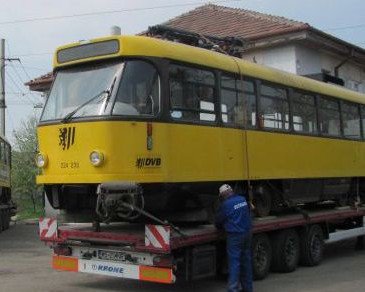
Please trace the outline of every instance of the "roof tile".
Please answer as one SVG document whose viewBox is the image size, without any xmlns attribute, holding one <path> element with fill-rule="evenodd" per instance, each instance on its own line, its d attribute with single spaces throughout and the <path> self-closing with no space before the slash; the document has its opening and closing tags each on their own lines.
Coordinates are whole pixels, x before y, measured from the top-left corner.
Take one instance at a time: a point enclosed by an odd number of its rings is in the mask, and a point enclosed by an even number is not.
<svg viewBox="0 0 365 292">
<path fill-rule="evenodd" d="M 174 28 L 186 30 L 201 34 L 210 35 L 221 37 L 231 36 L 248 40 L 253 40 L 273 35 L 309 29 L 311 27 L 306 23 L 296 21 L 282 17 L 270 15 L 243 9 L 231 8 L 210 4 L 206 4 L 172 19 L 163 24 Z"/>
</svg>

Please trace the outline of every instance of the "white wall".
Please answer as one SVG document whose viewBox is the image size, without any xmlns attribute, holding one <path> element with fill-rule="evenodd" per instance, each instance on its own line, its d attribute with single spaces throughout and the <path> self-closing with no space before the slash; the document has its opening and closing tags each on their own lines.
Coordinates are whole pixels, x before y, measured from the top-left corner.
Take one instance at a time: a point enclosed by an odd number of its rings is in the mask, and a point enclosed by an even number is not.
<svg viewBox="0 0 365 292">
<path fill-rule="evenodd" d="M 322 55 L 318 53 L 318 51 L 301 46 L 297 46 L 295 47 L 296 69 L 296 74 L 300 75 L 304 75 L 317 74 L 322 72 L 321 63 L 321 61 Z"/>
<path fill-rule="evenodd" d="M 247 53 L 243 57 L 244 59 L 258 63 L 267 66 L 275 68 L 299 75 L 303 75 L 318 74 L 325 70 L 329 72 L 333 75 L 335 74 L 334 69 L 338 65 L 344 60 L 343 57 L 338 57 L 327 53 L 312 49 L 299 45 L 287 45 L 287 46 L 271 48 L 261 49 Z M 354 90 L 365 93 L 365 65 L 363 68 L 351 62 L 346 62 L 339 70 L 339 77 L 345 81 L 345 87 Z"/>
<path fill-rule="evenodd" d="M 250 61 L 255 62 L 259 64 L 286 71 L 291 73 L 296 74 L 295 46 L 284 46 L 282 47 L 278 47 L 270 48 L 259 50 L 244 54 L 243 59 Z"/>
</svg>

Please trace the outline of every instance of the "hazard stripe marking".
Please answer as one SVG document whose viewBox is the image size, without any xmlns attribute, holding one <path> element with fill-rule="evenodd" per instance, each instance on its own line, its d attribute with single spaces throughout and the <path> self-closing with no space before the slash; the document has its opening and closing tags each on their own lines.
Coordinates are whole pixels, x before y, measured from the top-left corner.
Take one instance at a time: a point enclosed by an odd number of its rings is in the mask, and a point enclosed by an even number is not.
<svg viewBox="0 0 365 292">
<path fill-rule="evenodd" d="M 161 249 L 165 250 L 169 250 L 170 248 L 170 227 L 166 226 L 156 225 L 146 225 L 145 228 L 145 245 L 148 247 L 152 247 Z"/>
<path fill-rule="evenodd" d="M 40 218 L 39 221 L 39 234 L 41 239 L 56 239 L 57 237 L 57 220 L 52 218 Z"/>
</svg>

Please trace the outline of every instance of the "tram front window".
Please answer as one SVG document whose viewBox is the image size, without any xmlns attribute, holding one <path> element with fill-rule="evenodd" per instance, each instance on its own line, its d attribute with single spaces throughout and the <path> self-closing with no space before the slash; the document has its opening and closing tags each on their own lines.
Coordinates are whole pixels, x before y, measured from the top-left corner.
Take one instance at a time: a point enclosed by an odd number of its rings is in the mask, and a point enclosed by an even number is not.
<svg viewBox="0 0 365 292">
<path fill-rule="evenodd" d="M 158 114 L 160 101 L 160 82 L 158 73 L 155 67 L 149 62 L 138 60 L 131 60 L 125 62 L 121 81 L 117 93 L 115 102 L 112 113 L 113 115 L 130 116 L 154 116 Z"/>
<path fill-rule="evenodd" d="M 72 117 L 96 116 L 108 114 L 105 110 L 108 92 L 112 86 L 123 67 L 122 62 L 114 63 L 99 65 L 91 65 L 60 70 L 57 74 L 40 121 L 63 119 L 72 112 Z"/>
</svg>

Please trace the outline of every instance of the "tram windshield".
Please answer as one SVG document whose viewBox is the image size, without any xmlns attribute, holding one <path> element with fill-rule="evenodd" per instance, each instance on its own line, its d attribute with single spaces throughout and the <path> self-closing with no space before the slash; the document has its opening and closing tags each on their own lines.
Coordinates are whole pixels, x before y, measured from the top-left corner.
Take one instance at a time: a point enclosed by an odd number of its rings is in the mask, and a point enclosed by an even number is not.
<svg viewBox="0 0 365 292">
<path fill-rule="evenodd" d="M 111 115 L 126 116 L 151 116 L 156 115 L 159 111 L 160 82 L 158 73 L 154 66 L 148 62 L 137 60 L 132 60 L 123 62 L 94 65 L 70 68 L 60 70 L 57 74 L 40 121 L 58 120 L 69 121 L 74 118 Z M 118 77 L 122 74 L 121 78 Z"/>
</svg>

